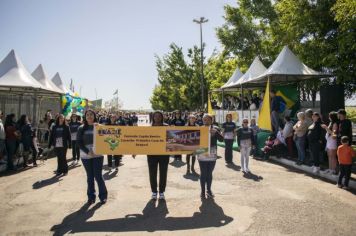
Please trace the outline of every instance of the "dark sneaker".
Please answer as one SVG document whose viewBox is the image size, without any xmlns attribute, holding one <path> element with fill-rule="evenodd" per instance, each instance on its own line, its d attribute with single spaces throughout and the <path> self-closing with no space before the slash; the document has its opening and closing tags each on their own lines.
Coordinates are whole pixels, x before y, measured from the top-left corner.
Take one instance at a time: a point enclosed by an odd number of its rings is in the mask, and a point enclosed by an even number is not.
<svg viewBox="0 0 356 236">
<path fill-rule="evenodd" d="M 210 191 L 209 190 L 206 194 L 207 198 L 214 198 L 215 197 L 213 193 Z"/>
</svg>

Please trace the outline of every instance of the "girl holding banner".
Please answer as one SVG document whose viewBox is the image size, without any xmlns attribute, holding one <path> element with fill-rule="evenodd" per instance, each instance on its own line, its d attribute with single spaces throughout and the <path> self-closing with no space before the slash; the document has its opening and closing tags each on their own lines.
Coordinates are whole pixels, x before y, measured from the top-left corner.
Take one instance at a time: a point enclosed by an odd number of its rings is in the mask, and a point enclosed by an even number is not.
<svg viewBox="0 0 356 236">
<path fill-rule="evenodd" d="M 206 154 L 201 154 L 197 156 L 199 163 L 201 174 L 200 178 L 201 190 L 201 199 L 209 198 L 213 198 L 214 196 L 211 190 L 211 187 L 213 178 L 212 173 L 215 167 L 216 162 L 217 158 L 217 141 L 218 139 L 221 143 L 224 139 L 222 135 L 217 127 L 212 125 L 213 120 L 210 115 L 206 114 L 203 118 L 204 125 L 210 127 L 210 153 Z"/>
<path fill-rule="evenodd" d="M 157 177 L 158 165 L 159 167 L 159 199 L 163 200 L 165 198 L 164 194 L 166 186 L 169 160 L 169 155 L 147 155 L 147 159 L 149 171 L 150 182 L 152 193 L 152 200 L 156 200 L 158 195 L 157 192 Z M 153 113 L 153 119 L 152 126 L 168 126 L 167 124 L 163 123 L 163 115 L 161 112 L 157 111 Z"/>
<path fill-rule="evenodd" d="M 104 180 L 102 176 L 103 162 L 104 157 L 102 155 L 98 155 L 93 152 L 93 139 L 94 135 L 93 131 L 94 125 L 97 121 L 96 113 L 92 110 L 87 110 L 84 116 L 83 125 L 79 127 L 77 136 L 77 140 L 81 153 L 81 157 L 85 170 L 87 174 L 87 183 L 88 185 L 87 190 L 88 200 L 88 204 L 92 204 L 95 203 L 95 197 L 96 199 L 95 191 L 95 187 L 94 178 L 98 184 L 99 192 L 99 198 L 102 204 L 105 204 L 107 200 L 107 191 L 106 186 Z"/>
</svg>

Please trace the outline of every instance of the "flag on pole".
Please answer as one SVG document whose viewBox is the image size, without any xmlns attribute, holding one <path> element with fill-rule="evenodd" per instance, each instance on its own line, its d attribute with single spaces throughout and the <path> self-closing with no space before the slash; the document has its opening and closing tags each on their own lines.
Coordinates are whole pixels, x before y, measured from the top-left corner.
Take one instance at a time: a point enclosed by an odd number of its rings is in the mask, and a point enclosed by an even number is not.
<svg viewBox="0 0 356 236">
<path fill-rule="evenodd" d="M 73 81 L 71 78 L 70 85 L 70 91 L 74 92 L 74 86 Z"/>
<path fill-rule="evenodd" d="M 213 111 L 210 98 L 210 94 L 208 94 L 208 114 L 213 115 L 215 115 L 214 111 Z"/>
<path fill-rule="evenodd" d="M 118 93 L 118 88 L 114 93 L 113 95 L 117 95 Z"/>
<path fill-rule="evenodd" d="M 261 129 L 272 131 L 271 117 L 270 104 L 270 88 L 269 90 L 270 85 L 269 78 L 268 79 L 267 84 L 263 100 L 263 102 L 259 115 L 258 120 L 258 124 Z"/>
</svg>

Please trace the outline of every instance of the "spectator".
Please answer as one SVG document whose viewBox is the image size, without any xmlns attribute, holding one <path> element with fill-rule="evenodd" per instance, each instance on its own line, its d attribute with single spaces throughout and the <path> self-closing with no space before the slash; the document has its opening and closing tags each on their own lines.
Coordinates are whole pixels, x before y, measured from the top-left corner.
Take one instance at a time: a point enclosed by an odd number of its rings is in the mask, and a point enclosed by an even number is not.
<svg viewBox="0 0 356 236">
<path fill-rule="evenodd" d="M 315 112 L 312 117 L 313 121 L 312 125 L 308 127 L 308 131 L 307 135 L 309 146 L 310 153 L 313 159 L 313 163 L 312 169 L 314 173 L 319 173 L 320 169 L 319 164 L 319 158 L 321 149 L 322 139 L 322 132 L 320 114 Z"/>
<path fill-rule="evenodd" d="M 349 185 L 348 187 L 350 176 L 351 176 L 352 162 L 352 158 L 356 155 L 354 151 L 349 145 L 349 139 L 346 135 L 341 138 L 341 145 L 338 147 L 337 154 L 340 165 L 340 173 L 338 181 L 338 187 L 340 188 L 344 187 L 347 191 L 349 189 Z M 344 185 L 342 185 L 342 180 L 344 176 L 345 178 Z"/>
<path fill-rule="evenodd" d="M 6 139 L 7 159 L 7 169 L 10 170 L 16 170 L 16 167 L 13 165 L 14 157 L 17 147 L 17 141 L 19 137 L 19 131 L 17 131 L 15 119 L 15 114 L 10 114 L 6 116 L 5 124 L 6 138 Z"/>
<path fill-rule="evenodd" d="M 293 157 L 293 123 L 290 118 L 289 116 L 285 116 L 284 120 L 285 122 L 284 128 L 283 129 L 282 134 L 285 140 L 285 142 L 287 146 L 289 157 Z"/>
<path fill-rule="evenodd" d="M 339 125 L 338 134 L 338 142 L 340 145 L 341 137 L 346 136 L 348 137 L 349 141 L 349 145 L 351 145 L 352 141 L 352 125 L 351 121 L 345 116 L 347 115 L 345 110 L 344 109 L 340 109 L 338 112 L 338 117 L 340 121 Z"/>
<path fill-rule="evenodd" d="M 324 123 L 322 126 L 326 131 L 326 149 L 328 158 L 329 168 L 324 172 L 335 175 L 336 174 L 337 160 L 336 154 L 337 150 L 337 145 L 338 125 L 339 121 L 338 120 L 337 113 L 335 112 L 330 112 L 329 115 L 329 120 L 330 122 L 328 127 Z"/>
<path fill-rule="evenodd" d="M 280 113 L 282 113 L 284 111 L 286 102 L 284 101 L 282 97 L 276 95 L 276 91 L 275 90 L 271 90 L 270 94 L 271 98 L 271 117 L 273 132 L 276 133 L 278 132 L 281 121 L 280 120 Z"/>
<path fill-rule="evenodd" d="M 187 171 L 186 173 L 187 175 L 191 173 L 191 172 L 195 174 L 195 167 L 194 169 L 196 159 L 196 155 L 192 154 L 188 154 L 187 156 L 186 154 Z M 196 117 L 193 115 L 189 115 L 189 118 L 187 123 L 186 126 L 199 126 L 196 123 Z M 192 160 L 192 163 L 190 163 L 190 160 Z"/>
<path fill-rule="evenodd" d="M 72 149 L 73 165 L 75 162 L 78 163 L 80 159 L 80 152 L 79 147 L 77 144 L 77 133 L 78 129 L 81 124 L 78 120 L 78 116 L 76 114 L 72 114 L 70 123 L 69 124 L 70 131 L 71 135 L 71 140 L 72 144 L 71 145 Z"/>
<path fill-rule="evenodd" d="M 6 151 L 6 145 L 5 141 L 6 137 L 6 134 L 3 122 L 2 123 L 3 114 L 1 110 L 0 111 L 0 162 L 6 163 L 4 162 L 4 158 Z"/>
<path fill-rule="evenodd" d="M 23 155 L 24 161 L 23 166 L 24 168 L 28 166 L 27 163 L 31 148 L 32 142 L 32 133 L 33 135 L 32 127 L 30 123 L 27 115 L 22 115 L 18 123 L 19 127 L 19 130 L 21 134 L 21 141 L 20 141 L 23 146 Z"/>
<path fill-rule="evenodd" d="M 298 121 L 294 126 L 293 128 L 295 132 L 294 135 L 294 140 L 297 148 L 298 154 L 298 158 L 297 165 L 302 165 L 305 159 L 305 147 L 306 135 L 308 128 L 307 124 L 305 120 L 305 114 L 304 112 L 300 112 L 297 114 L 298 120 Z"/>
</svg>

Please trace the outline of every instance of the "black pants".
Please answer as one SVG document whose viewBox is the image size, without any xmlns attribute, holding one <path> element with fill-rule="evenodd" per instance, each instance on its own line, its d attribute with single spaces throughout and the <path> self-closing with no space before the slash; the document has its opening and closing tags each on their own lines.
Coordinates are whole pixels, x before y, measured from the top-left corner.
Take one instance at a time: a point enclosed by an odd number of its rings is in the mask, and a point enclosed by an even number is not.
<svg viewBox="0 0 356 236">
<path fill-rule="evenodd" d="M 194 171 L 195 161 L 196 161 L 196 157 L 197 156 L 193 155 L 188 154 L 186 157 L 187 169 L 188 172 L 190 169 L 191 166 L 191 170 Z M 190 166 L 190 163 L 190 159 L 192 159 L 192 162 Z"/>
<path fill-rule="evenodd" d="M 67 148 L 62 147 L 58 147 L 54 149 L 57 156 L 57 161 L 58 165 L 57 170 L 57 174 L 64 174 L 68 173 L 68 166 L 66 158 Z"/>
<path fill-rule="evenodd" d="M 108 157 L 108 166 L 111 167 L 113 166 L 112 160 L 114 157 L 114 161 L 115 167 L 118 167 L 122 156 L 120 155 L 110 155 L 106 156 Z"/>
<path fill-rule="evenodd" d="M 72 143 L 72 154 L 73 160 L 78 160 L 79 162 L 80 156 L 80 152 L 79 145 L 78 145 L 76 140 L 72 140 L 71 145 Z"/>
<path fill-rule="evenodd" d="M 227 163 L 231 163 L 233 158 L 233 144 L 234 140 L 233 139 L 229 140 L 231 139 L 226 139 L 224 140 L 225 144 L 225 162 Z"/>
<path fill-rule="evenodd" d="M 340 171 L 338 183 L 339 186 L 340 184 L 341 186 L 343 177 L 345 177 L 344 186 L 348 187 L 350 176 L 351 178 L 351 173 L 352 165 L 345 165 L 341 164 L 339 165 Z"/>
<path fill-rule="evenodd" d="M 211 193 L 211 188 L 213 177 L 213 175 L 212 174 L 215 167 L 216 161 L 199 161 L 200 168 L 201 172 L 200 180 L 201 188 L 201 193 L 204 194 L 205 194 L 206 187 L 209 193 Z"/>
<path fill-rule="evenodd" d="M 157 178 L 158 164 L 159 166 L 159 192 L 161 193 L 165 192 L 166 184 L 167 180 L 167 176 L 169 160 L 169 156 L 148 156 L 147 158 L 149 170 L 150 181 L 151 189 L 153 193 L 157 193 Z"/>
<path fill-rule="evenodd" d="M 309 148 L 311 155 L 313 159 L 313 162 L 315 167 L 319 167 L 320 162 L 319 160 L 321 145 L 321 144 L 317 142 L 315 143 L 309 143 Z"/>
<path fill-rule="evenodd" d="M 180 160 L 181 162 L 182 158 L 182 155 L 176 155 L 174 156 L 175 160 Z"/>
</svg>

